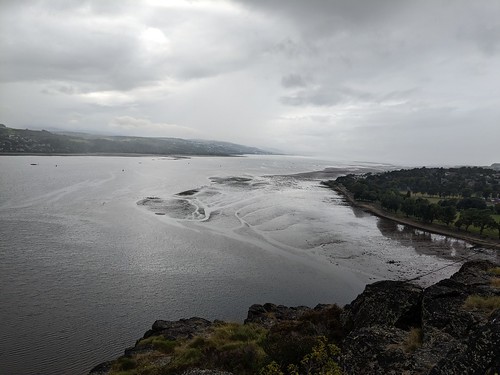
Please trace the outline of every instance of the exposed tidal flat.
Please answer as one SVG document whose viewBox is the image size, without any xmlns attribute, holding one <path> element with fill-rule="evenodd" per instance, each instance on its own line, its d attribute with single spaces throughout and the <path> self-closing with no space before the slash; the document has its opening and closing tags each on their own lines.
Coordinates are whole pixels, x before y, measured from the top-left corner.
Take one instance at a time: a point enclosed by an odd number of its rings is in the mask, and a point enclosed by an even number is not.
<svg viewBox="0 0 500 375">
<path fill-rule="evenodd" d="M 294 157 L 268 156 L 229 158 L 208 157 L 176 160 L 157 157 L 119 157 L 1 156 L 0 161 L 0 280 L 1 289 L 0 327 L 3 337 L 0 349 L 0 373 L 25 374 L 84 374 L 95 364 L 118 356 L 156 319 L 173 320 L 192 316 L 243 321 L 251 304 L 269 302 L 292 306 L 350 302 L 370 282 L 382 279 L 409 279 L 438 270 L 418 280 L 424 287 L 457 271 L 464 257 L 499 259 L 493 251 L 475 248 L 462 241 L 421 231 L 378 218 L 350 206 L 335 192 L 321 187 L 314 175 L 300 173 L 333 167 L 330 175 L 385 168 L 381 165 L 333 162 Z"/>
</svg>

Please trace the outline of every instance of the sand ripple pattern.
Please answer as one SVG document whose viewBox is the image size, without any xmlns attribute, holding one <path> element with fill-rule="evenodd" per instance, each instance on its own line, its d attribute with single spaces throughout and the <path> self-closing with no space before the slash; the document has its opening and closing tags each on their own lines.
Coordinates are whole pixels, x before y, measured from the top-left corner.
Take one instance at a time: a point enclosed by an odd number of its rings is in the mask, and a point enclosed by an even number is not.
<svg viewBox="0 0 500 375">
<path fill-rule="evenodd" d="M 203 225 L 204 229 L 208 229 L 241 240 L 263 243 L 285 250 L 298 250 L 309 249 L 328 243 L 337 243 L 339 240 L 331 230 L 328 218 L 325 214 L 325 204 L 318 194 L 323 194 L 320 187 L 288 176 L 274 176 L 258 177 L 246 176 L 212 177 L 209 185 L 181 192 L 169 197 L 150 196 L 136 203 L 143 206 L 155 214 L 176 220 L 188 226 L 195 224 Z M 311 199 L 311 195 L 318 195 L 315 199 Z"/>
</svg>

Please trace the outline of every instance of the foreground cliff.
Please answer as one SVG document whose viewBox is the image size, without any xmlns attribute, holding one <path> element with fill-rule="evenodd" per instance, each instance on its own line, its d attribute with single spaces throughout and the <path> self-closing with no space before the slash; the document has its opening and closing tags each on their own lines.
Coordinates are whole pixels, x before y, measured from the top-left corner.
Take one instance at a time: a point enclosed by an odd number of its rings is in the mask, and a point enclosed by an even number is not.
<svg viewBox="0 0 500 375">
<path fill-rule="evenodd" d="M 270 375 L 327 374 L 491 374 L 500 373 L 500 266 L 486 261 L 467 262 L 454 276 L 425 289 L 409 283 L 394 281 L 381 281 L 370 285 L 351 303 L 343 308 L 333 305 L 319 305 L 314 308 L 277 306 L 272 304 L 251 306 L 244 324 L 228 323 L 220 321 L 211 322 L 201 318 L 182 319 L 178 321 L 156 321 L 134 347 L 127 349 L 122 357 L 95 367 L 89 374 L 162 374 L 205 375 L 256 374 Z"/>
</svg>

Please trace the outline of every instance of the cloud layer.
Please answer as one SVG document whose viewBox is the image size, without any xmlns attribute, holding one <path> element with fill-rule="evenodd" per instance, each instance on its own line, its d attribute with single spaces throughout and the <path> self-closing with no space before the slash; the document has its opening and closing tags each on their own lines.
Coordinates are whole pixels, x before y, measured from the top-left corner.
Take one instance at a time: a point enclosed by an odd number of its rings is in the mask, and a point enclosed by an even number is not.
<svg viewBox="0 0 500 375">
<path fill-rule="evenodd" d="M 0 122 L 15 127 L 33 127 L 136 135 L 218 139 L 298 153 L 313 154 L 344 160 L 367 160 L 409 164 L 487 164 L 500 161 L 498 142 L 500 134 L 500 3 L 495 0 L 467 0 L 379 1 L 265 1 L 261 0 L 221 1 L 97 1 L 4 1 L 0 6 Z"/>
</svg>

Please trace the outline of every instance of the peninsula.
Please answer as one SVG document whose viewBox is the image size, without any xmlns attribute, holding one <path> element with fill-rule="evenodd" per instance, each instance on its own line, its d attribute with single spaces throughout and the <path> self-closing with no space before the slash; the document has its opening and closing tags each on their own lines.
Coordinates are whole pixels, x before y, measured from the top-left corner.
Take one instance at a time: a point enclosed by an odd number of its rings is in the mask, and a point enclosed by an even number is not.
<svg viewBox="0 0 500 375">
<path fill-rule="evenodd" d="M 397 170 L 376 174 L 368 173 L 361 175 L 351 174 L 321 183 L 335 190 L 346 198 L 348 202 L 375 215 L 431 232 L 462 239 L 479 246 L 500 248 L 500 172 L 492 168 L 472 167 L 450 168 L 423 168 Z"/>
</svg>

